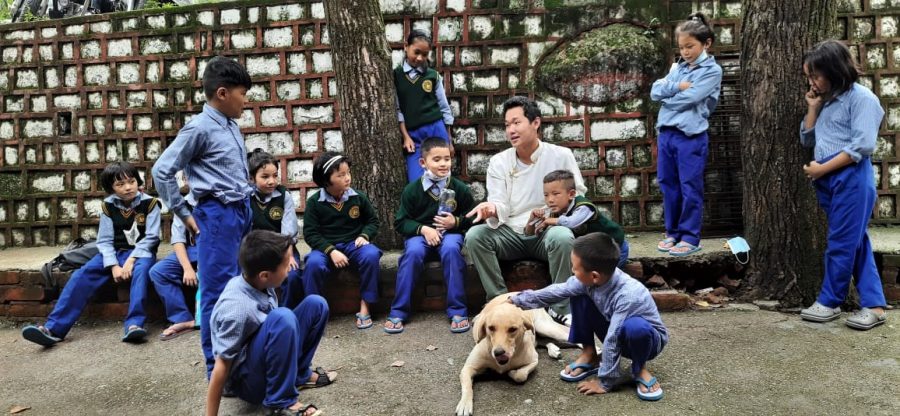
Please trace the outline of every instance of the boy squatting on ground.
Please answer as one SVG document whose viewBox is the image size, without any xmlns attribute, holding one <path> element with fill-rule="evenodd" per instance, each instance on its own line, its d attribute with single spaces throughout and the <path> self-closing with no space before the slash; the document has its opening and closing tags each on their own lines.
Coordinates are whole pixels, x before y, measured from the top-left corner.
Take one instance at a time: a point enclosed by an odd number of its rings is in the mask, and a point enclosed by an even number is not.
<svg viewBox="0 0 900 416">
<path fill-rule="evenodd" d="M 414 284 L 420 278 L 427 253 L 437 252 L 441 261 L 447 293 L 447 316 L 451 321 L 450 330 L 455 333 L 467 332 L 469 328 L 464 281 L 466 264 L 461 252 L 463 241 L 463 234 L 471 225 L 472 219 L 460 216 L 474 207 L 474 199 L 467 185 L 458 179 L 451 176 L 452 155 L 450 145 L 446 140 L 439 138 L 428 138 L 422 142 L 420 162 L 425 170 L 422 176 L 406 186 L 401 196 L 400 207 L 395 216 L 394 227 L 397 232 L 405 237 L 405 249 L 399 261 L 394 301 L 383 330 L 391 334 L 403 332 L 404 322 L 408 319 L 411 307 L 410 303 Z M 452 211 L 439 213 L 441 191 L 450 188 L 455 194 L 455 199 L 448 204 Z"/>
<path fill-rule="evenodd" d="M 559 373 L 564 381 L 580 381 L 596 372 L 598 379 L 579 383 L 578 391 L 584 394 L 602 394 L 611 391 L 620 381 L 619 359 L 623 356 L 632 360 L 631 373 L 638 385 L 637 394 L 640 399 L 654 401 L 662 398 L 663 392 L 656 378 L 646 369 L 646 363 L 656 357 L 668 342 L 668 334 L 649 291 L 643 284 L 615 267 L 621 254 L 611 236 L 597 232 L 575 239 L 571 255 L 573 276 L 563 283 L 554 284 L 537 291 L 526 290 L 508 300 L 523 309 L 545 307 L 565 298 L 570 298 L 572 317 L 569 342 L 585 345 L 581 355 Z M 594 334 L 603 342 L 603 353 L 598 357 L 594 344 Z M 599 368 L 596 363 L 602 358 Z"/>
<path fill-rule="evenodd" d="M 166 341 L 179 336 L 196 328 L 196 323 L 186 304 L 182 290 L 183 286 L 198 287 L 197 264 L 198 255 L 195 238 L 186 228 L 182 220 L 174 214 L 171 229 L 170 242 L 173 248 L 173 252 L 155 264 L 149 271 L 150 278 L 164 306 L 167 319 L 172 325 L 165 329 L 159 336 L 160 341 Z M 181 194 L 188 195 L 190 191 L 186 176 L 182 175 L 185 184 L 181 189 Z M 186 196 L 188 211 L 193 211 L 194 202 L 191 197 Z"/>
<path fill-rule="evenodd" d="M 624 238 L 625 234 L 621 226 L 610 219 L 602 215 L 597 207 L 582 195 L 578 195 L 573 174 L 567 170 L 557 170 L 547 174 L 543 179 L 544 199 L 550 215 L 541 208 L 536 209 L 532 212 L 524 231 L 525 235 L 532 235 L 539 234 L 552 226 L 558 225 L 571 229 L 576 238 L 593 232 L 603 232 L 613 237 L 620 249 L 620 256 L 617 267 L 623 267 L 628 260 L 629 246 Z"/>
<path fill-rule="evenodd" d="M 127 162 L 115 162 L 108 165 L 100 175 L 100 182 L 109 196 L 104 200 L 97 239 L 98 254 L 74 273 L 66 284 L 56 305 L 43 326 L 29 325 L 23 328 L 22 334 L 25 339 L 43 346 L 51 346 L 64 339 L 94 293 L 111 277 L 116 282 L 131 281 L 128 313 L 124 322 L 123 342 L 137 342 L 143 340 L 147 334 L 143 327 L 146 318 L 143 303 L 146 297 L 149 271 L 154 262 L 159 241 L 160 219 L 160 207 L 157 199 L 143 193 L 140 189 L 143 183 L 136 168 Z"/>
<path fill-rule="evenodd" d="M 335 380 L 338 374 L 317 368 L 314 373 L 309 367 L 327 324 L 329 314 L 327 302 L 319 295 L 309 295 L 293 310 L 278 306 L 274 289 L 283 283 L 290 269 L 293 242 L 291 238 L 271 231 L 254 230 L 245 237 L 240 249 L 239 260 L 243 274 L 228 281 L 212 312 L 210 326 L 215 363 L 209 382 L 207 398 L 207 415 L 217 415 L 224 387 L 228 384 L 237 396 L 250 403 L 265 405 L 271 415 L 317 415 L 320 411 L 313 405 L 304 405 L 298 401 L 298 388 L 324 386 Z"/>
<path fill-rule="evenodd" d="M 230 278 L 241 273 L 237 261 L 241 238 L 249 231 L 251 216 L 248 198 L 251 192 L 244 139 L 234 119 L 240 117 L 246 101 L 246 92 L 251 86 L 250 76 L 240 64 L 227 57 L 215 57 L 207 63 L 203 76 L 203 89 L 208 101 L 200 114 L 192 118 L 179 132 L 177 137 L 164 151 L 153 167 L 152 172 L 160 197 L 176 216 L 182 219 L 191 235 L 202 235 L 198 240 L 198 269 L 202 274 L 200 309 L 201 345 L 206 360 L 207 376 L 212 369 L 214 361 L 210 342 L 209 319 L 213 306 Z M 174 176 L 181 170 L 191 179 L 191 196 L 198 203 L 193 211 L 189 210 Z"/>
</svg>

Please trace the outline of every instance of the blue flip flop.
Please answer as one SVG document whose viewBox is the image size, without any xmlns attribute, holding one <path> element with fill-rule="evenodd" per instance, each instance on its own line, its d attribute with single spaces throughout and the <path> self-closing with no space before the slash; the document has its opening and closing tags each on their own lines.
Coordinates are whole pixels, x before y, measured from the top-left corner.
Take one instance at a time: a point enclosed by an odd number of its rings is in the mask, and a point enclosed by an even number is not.
<svg viewBox="0 0 900 416">
<path fill-rule="evenodd" d="M 650 392 L 649 390 L 653 385 L 657 383 L 656 377 L 651 377 L 650 381 L 646 381 L 639 377 L 635 377 L 635 381 L 640 384 L 636 387 L 636 392 L 639 399 L 646 401 L 657 401 L 663 398 L 664 394 L 661 386 L 656 392 Z M 648 390 L 648 392 L 641 392 L 640 385 L 645 386 Z"/>
<path fill-rule="evenodd" d="M 670 250 L 668 255 L 679 257 L 687 256 L 699 251 L 703 248 L 699 245 L 695 246 L 689 243 L 683 241 L 676 244 L 675 248 L 688 248 L 688 250 L 683 252 L 678 252 Z"/>
<path fill-rule="evenodd" d="M 573 376 L 565 372 L 565 367 L 560 373 L 560 379 L 567 382 L 577 382 L 583 380 L 591 375 L 595 374 L 599 367 L 592 365 L 588 363 L 581 363 L 577 364 L 573 362 L 567 365 L 570 371 L 573 371 L 577 369 L 581 369 L 583 370 L 580 374 Z"/>
<path fill-rule="evenodd" d="M 372 320 L 370 315 L 362 315 L 358 313 L 355 314 L 356 318 L 360 321 L 360 324 L 356 324 L 357 329 L 366 329 L 372 327 L 374 323 Z M 363 324 L 362 322 L 366 320 L 370 320 L 368 324 Z"/>
<path fill-rule="evenodd" d="M 147 331 L 140 327 L 138 327 L 131 329 L 127 330 L 125 334 L 120 341 L 125 342 L 136 343 L 144 340 L 147 335 Z"/>
<path fill-rule="evenodd" d="M 402 319 L 394 317 L 388 317 L 386 320 L 390 322 L 396 327 L 391 328 L 383 327 L 384 332 L 391 334 L 398 334 L 403 332 L 405 328 Z M 398 325 L 402 325 L 398 328 L 396 326 Z"/>
<path fill-rule="evenodd" d="M 61 339 L 52 335 L 46 328 L 33 325 L 27 325 L 22 330 L 22 334 L 23 338 L 29 341 L 45 347 L 50 347 L 61 341 Z"/>
<path fill-rule="evenodd" d="M 462 316 L 460 317 L 452 317 L 451 320 L 454 323 L 458 324 L 463 321 L 467 321 L 467 325 L 463 326 L 458 326 L 455 328 L 451 326 L 450 331 L 454 333 L 463 333 L 469 331 L 470 327 L 469 318 L 466 316 Z"/>
</svg>

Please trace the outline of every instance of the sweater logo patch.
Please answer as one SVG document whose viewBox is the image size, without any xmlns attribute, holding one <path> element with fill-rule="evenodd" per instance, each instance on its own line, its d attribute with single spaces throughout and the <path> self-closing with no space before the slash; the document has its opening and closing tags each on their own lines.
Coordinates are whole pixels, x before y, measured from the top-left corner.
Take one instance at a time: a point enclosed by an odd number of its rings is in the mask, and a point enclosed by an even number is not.
<svg viewBox="0 0 900 416">
<path fill-rule="evenodd" d="M 433 91 L 433 82 L 430 80 L 424 80 L 422 84 L 422 87 L 425 92 L 430 93 Z"/>
<path fill-rule="evenodd" d="M 269 217 L 273 220 L 278 221 L 282 219 L 284 213 L 282 208 L 280 207 L 273 207 L 269 212 Z"/>
<path fill-rule="evenodd" d="M 145 224 L 146 220 L 146 216 L 144 214 L 140 214 L 140 213 L 136 215 L 135 218 L 136 223 L 141 225 Z"/>
<path fill-rule="evenodd" d="M 359 208 L 358 206 L 354 206 L 350 208 L 348 215 L 352 218 L 354 219 L 359 218 L 360 214 Z"/>
</svg>

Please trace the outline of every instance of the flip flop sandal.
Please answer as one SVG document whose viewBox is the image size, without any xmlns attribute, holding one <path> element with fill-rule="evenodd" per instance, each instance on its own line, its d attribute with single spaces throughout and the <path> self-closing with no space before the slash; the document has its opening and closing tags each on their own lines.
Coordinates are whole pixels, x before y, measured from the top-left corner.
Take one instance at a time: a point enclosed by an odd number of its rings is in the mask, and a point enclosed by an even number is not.
<svg viewBox="0 0 900 416">
<path fill-rule="evenodd" d="M 302 389 L 317 388 L 326 386 L 332 384 L 336 380 L 337 376 L 337 372 L 332 371 L 330 372 L 321 367 L 317 367 L 314 371 L 318 376 L 315 382 L 308 381 L 301 385 L 297 386 L 298 389 Z M 329 375 L 330 373 L 334 376 Z"/>
<path fill-rule="evenodd" d="M 147 336 L 147 332 L 143 328 L 135 327 L 136 328 L 129 329 L 121 339 L 122 342 L 127 342 L 134 343 L 142 341 Z"/>
<path fill-rule="evenodd" d="M 679 257 L 687 256 L 696 252 L 701 251 L 702 247 L 698 245 L 696 246 L 682 241 L 675 245 L 673 249 L 669 251 L 669 255 Z M 687 251 L 674 251 L 674 248 L 687 248 Z"/>
<path fill-rule="evenodd" d="M 450 327 L 450 331 L 453 333 L 463 333 L 468 332 L 471 326 L 469 320 L 467 316 L 463 316 L 459 317 L 455 317 L 451 318 L 452 323 L 456 323 L 458 326 L 462 321 L 467 321 L 465 326 Z"/>
<path fill-rule="evenodd" d="M 646 381 L 639 377 L 635 378 L 635 380 L 639 384 L 636 388 L 636 392 L 639 399 L 646 401 L 657 401 L 663 398 L 664 394 L 661 386 L 657 391 L 653 392 L 649 391 L 652 386 L 657 383 L 656 377 L 651 377 L 650 381 Z M 642 392 L 640 388 L 640 384 L 644 386 L 649 390 L 646 392 Z"/>
<path fill-rule="evenodd" d="M 672 249 L 671 248 L 675 246 L 676 242 L 675 238 L 670 237 L 666 237 L 658 243 L 657 249 L 661 252 L 668 252 Z"/>
<path fill-rule="evenodd" d="M 45 347 L 50 347 L 61 341 L 61 339 L 52 335 L 49 330 L 42 326 L 28 325 L 22 329 L 22 334 L 23 338 L 29 341 Z"/>
<path fill-rule="evenodd" d="M 355 325 L 359 329 L 366 329 L 372 327 L 374 323 L 371 318 L 371 315 L 362 315 L 358 313 L 354 314 L 359 321 L 359 323 Z M 370 322 L 368 324 L 364 324 L 365 323 L 363 322 L 367 320 Z"/>
<path fill-rule="evenodd" d="M 161 341 L 167 341 L 176 338 L 181 335 L 195 330 L 193 326 L 189 327 L 185 327 L 175 331 L 168 334 L 164 332 L 160 334 L 159 339 Z"/>
<path fill-rule="evenodd" d="M 383 327 L 384 332 L 391 334 L 398 334 L 403 332 L 405 328 L 403 325 L 402 319 L 393 317 L 387 317 L 387 321 L 393 324 L 394 326 L 393 328 Z"/>
<path fill-rule="evenodd" d="M 570 372 L 578 369 L 582 369 L 583 371 L 577 375 L 573 375 L 570 373 L 566 373 L 565 368 L 560 372 L 560 379 L 567 382 L 577 382 L 582 380 L 596 373 L 598 366 L 594 366 L 588 363 L 577 363 L 573 362 L 567 365 Z"/>
<path fill-rule="evenodd" d="M 314 404 L 309 404 L 304 407 L 296 411 L 292 411 L 288 409 L 273 409 L 267 414 L 270 416 L 310 416 L 305 414 L 310 408 L 315 409 L 315 412 L 310 415 L 313 416 L 319 416 L 323 414 L 321 410 L 317 408 Z"/>
</svg>

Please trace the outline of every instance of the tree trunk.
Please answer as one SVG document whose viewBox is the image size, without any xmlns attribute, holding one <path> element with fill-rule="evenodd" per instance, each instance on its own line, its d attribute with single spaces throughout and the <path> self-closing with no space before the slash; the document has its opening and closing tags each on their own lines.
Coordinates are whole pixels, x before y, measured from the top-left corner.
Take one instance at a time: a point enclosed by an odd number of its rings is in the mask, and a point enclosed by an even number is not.
<svg viewBox="0 0 900 416">
<path fill-rule="evenodd" d="M 836 21 L 837 0 L 744 0 L 741 48 L 742 118 L 743 207 L 746 237 L 753 251 L 747 272 L 752 297 L 780 300 L 783 306 L 810 304 L 815 298 L 823 273 L 823 253 L 826 243 L 826 220 L 815 199 L 813 188 L 803 173 L 802 166 L 811 160 L 811 150 L 802 148 L 799 141 L 800 122 L 805 114 L 806 106 L 803 96 L 809 87 L 802 73 L 802 56 L 805 51 L 831 33 Z"/>
<path fill-rule="evenodd" d="M 331 44 L 333 63 L 338 91 L 340 123 L 345 151 L 353 163 L 353 187 L 361 190 L 369 196 L 379 216 L 382 225 L 376 241 L 382 249 L 402 248 L 402 239 L 393 230 L 392 225 L 395 211 L 399 204 L 399 197 L 406 183 L 405 159 L 401 151 L 401 140 L 395 110 L 395 95 L 391 74 L 391 60 L 389 47 L 385 36 L 383 19 L 378 0 L 330 0 L 324 1 Z"/>
</svg>

